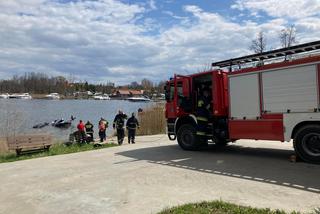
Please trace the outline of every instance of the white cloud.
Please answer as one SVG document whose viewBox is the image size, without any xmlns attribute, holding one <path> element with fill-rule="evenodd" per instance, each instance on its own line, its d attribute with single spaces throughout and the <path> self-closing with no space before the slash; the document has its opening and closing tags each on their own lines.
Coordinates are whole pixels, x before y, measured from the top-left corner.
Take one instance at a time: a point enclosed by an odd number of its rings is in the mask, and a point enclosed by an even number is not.
<svg viewBox="0 0 320 214">
<path fill-rule="evenodd" d="M 242 11 L 246 9 L 252 11 L 253 13 L 262 11 L 267 13 L 269 15 L 275 17 L 281 17 L 300 18 L 312 16 L 319 15 L 320 7 L 320 0 L 288 0 L 284 1 L 274 0 L 237 0 L 235 4 L 230 7 L 234 9 L 238 9 Z"/>
<path fill-rule="evenodd" d="M 170 12 L 162 12 L 175 18 L 175 24 L 170 27 L 163 28 L 157 20 L 147 16 L 155 2 L 150 0 L 148 4 L 127 4 L 114 0 L 103 0 L 93 1 L 85 0 L 66 3 L 59 3 L 59 1 L 39 0 L 30 0 L 26 3 L 22 0 L 0 1 L 0 78 L 6 78 L 14 74 L 21 74 L 32 71 L 45 72 L 51 75 L 74 75 L 81 79 L 98 82 L 111 81 L 121 84 L 148 78 L 157 81 L 166 79 L 174 73 L 191 73 L 201 70 L 214 60 L 225 59 L 250 53 L 248 47 L 251 41 L 260 29 L 267 33 L 269 46 L 278 47 L 278 32 L 287 25 L 288 20 L 282 17 L 269 20 L 259 24 L 251 20 L 236 22 L 228 19 L 217 13 L 206 11 L 195 5 L 187 5 L 182 7 L 187 15 L 183 17 Z M 295 23 L 303 41 L 309 41 L 316 38 L 320 30 L 319 23 L 319 17 L 309 17 L 299 18 Z M 238 7 L 242 6 L 238 3 Z"/>
<path fill-rule="evenodd" d="M 255 14 L 259 14 L 260 12 L 264 12 L 272 17 L 276 17 L 280 18 L 274 20 L 281 20 L 280 23 L 271 23 L 274 25 L 273 29 L 279 31 L 281 26 L 285 26 L 289 25 L 294 24 L 297 30 L 297 40 L 301 43 L 311 41 L 319 40 L 320 30 L 320 0 L 289 0 L 285 1 L 271 0 L 237 0 L 236 3 L 231 6 L 231 8 L 236 9 L 243 11 L 247 10 Z"/>
<path fill-rule="evenodd" d="M 157 9 L 156 2 L 155 0 L 149 0 L 149 6 L 151 10 L 156 10 Z"/>
<path fill-rule="evenodd" d="M 10 58 L 0 52 L 0 57 L 3 62 L 0 66 L 0 70 L 8 70 L 8 72 L 23 72 L 32 71 L 47 72 L 51 74 L 59 72 L 81 74 L 88 73 L 92 80 L 99 81 L 97 77 L 101 76 L 108 75 L 108 70 L 102 68 L 106 65 L 111 65 L 121 63 L 129 63 L 133 65 L 142 58 L 148 55 L 148 39 L 144 39 L 140 34 L 148 30 L 144 26 L 135 24 L 134 20 L 136 16 L 143 13 L 145 9 L 137 5 L 129 5 L 110 0 L 98 1 L 84 1 L 80 2 L 63 4 L 55 2 L 45 2 L 37 0 L 21 7 L 17 6 L 22 5 L 20 1 L 4 2 L 0 2 L 0 8 L 4 8 L 4 12 L 0 12 L 0 35 L 1 39 L 0 50 L 5 50 L 10 54 Z M 147 47 L 142 49 L 137 48 L 142 46 Z"/>
</svg>

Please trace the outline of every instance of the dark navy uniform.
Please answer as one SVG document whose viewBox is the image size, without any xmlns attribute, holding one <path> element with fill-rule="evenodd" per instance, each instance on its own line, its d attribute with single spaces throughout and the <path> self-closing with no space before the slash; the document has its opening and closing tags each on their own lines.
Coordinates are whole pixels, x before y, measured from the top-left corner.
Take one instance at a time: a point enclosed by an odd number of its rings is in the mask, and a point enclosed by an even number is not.
<svg viewBox="0 0 320 214">
<path fill-rule="evenodd" d="M 136 128 L 137 128 L 141 127 L 139 126 L 139 122 L 138 121 L 134 115 L 133 113 L 131 117 L 127 120 L 126 127 L 128 131 L 128 142 L 130 145 L 130 140 L 134 145 L 135 141 Z"/>
<path fill-rule="evenodd" d="M 120 113 L 116 115 L 113 123 L 113 128 L 117 130 L 117 135 L 118 143 L 120 146 L 123 142 L 125 135 L 124 130 L 125 120 L 127 119 L 127 115 L 122 113 Z"/>
<path fill-rule="evenodd" d="M 88 139 L 89 142 L 93 142 L 93 135 L 94 131 L 93 128 L 94 128 L 93 124 L 88 121 L 87 122 L 85 125 L 86 132 L 90 137 Z"/>
<path fill-rule="evenodd" d="M 201 139 L 207 139 L 207 138 L 209 135 L 208 125 L 209 121 L 210 113 L 209 111 L 210 107 L 210 103 L 203 101 L 205 100 L 200 98 L 198 101 L 197 109 L 196 111 L 196 115 L 198 126 L 197 133 L 196 131 L 197 136 Z"/>
<path fill-rule="evenodd" d="M 204 106 L 204 102 L 201 98 L 198 102 L 196 113 L 196 115 L 198 126 L 197 135 L 201 136 L 205 136 L 206 135 L 206 131 L 208 122 L 208 115 L 207 110 Z"/>
</svg>

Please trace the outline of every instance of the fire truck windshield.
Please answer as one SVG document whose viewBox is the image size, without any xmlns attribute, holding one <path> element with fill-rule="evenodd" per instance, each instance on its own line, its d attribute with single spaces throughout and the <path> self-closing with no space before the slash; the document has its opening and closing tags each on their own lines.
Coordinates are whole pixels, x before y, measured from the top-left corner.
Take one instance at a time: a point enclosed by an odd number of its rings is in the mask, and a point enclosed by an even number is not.
<svg viewBox="0 0 320 214">
<path fill-rule="evenodd" d="M 165 91 L 166 101 L 169 102 L 174 100 L 174 96 L 175 92 L 174 85 L 173 83 L 169 83 L 165 88 Z M 182 82 L 178 82 L 177 86 L 177 90 L 178 100 L 183 97 L 183 93 Z"/>
</svg>

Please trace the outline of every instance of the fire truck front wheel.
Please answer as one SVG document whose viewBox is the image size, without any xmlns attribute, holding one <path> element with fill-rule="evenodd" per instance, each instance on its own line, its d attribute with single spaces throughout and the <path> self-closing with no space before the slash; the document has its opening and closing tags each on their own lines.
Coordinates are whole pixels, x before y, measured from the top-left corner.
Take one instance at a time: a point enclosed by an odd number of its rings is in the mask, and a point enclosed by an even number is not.
<svg viewBox="0 0 320 214">
<path fill-rule="evenodd" d="M 295 136 L 294 141 L 294 147 L 296 152 L 301 159 L 307 162 L 314 163 L 320 163 L 320 125 L 306 125 L 301 128 L 298 131 Z"/>
<path fill-rule="evenodd" d="M 182 149 L 187 150 L 197 150 L 199 149 L 201 144 L 197 142 L 196 128 L 193 126 L 189 124 L 183 124 L 179 129 L 177 133 L 177 139 L 178 143 Z"/>
</svg>

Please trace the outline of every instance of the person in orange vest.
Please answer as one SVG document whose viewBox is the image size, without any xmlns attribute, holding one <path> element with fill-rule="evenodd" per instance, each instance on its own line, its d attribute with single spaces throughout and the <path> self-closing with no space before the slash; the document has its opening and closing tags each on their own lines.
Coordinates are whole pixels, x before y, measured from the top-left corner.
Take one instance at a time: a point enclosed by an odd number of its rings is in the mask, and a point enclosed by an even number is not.
<svg viewBox="0 0 320 214">
<path fill-rule="evenodd" d="M 86 141 L 85 125 L 82 120 L 80 120 L 77 126 L 77 127 L 79 134 L 79 142 L 81 143 L 85 143 Z"/>
</svg>

